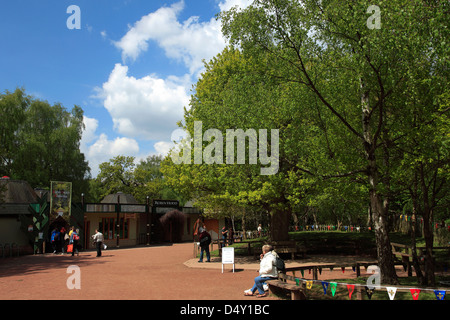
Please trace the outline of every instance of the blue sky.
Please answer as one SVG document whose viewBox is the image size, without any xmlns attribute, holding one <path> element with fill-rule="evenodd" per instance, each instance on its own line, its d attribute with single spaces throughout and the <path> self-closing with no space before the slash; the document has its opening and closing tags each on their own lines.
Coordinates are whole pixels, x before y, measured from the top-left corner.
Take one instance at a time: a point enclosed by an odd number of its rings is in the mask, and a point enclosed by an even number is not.
<svg viewBox="0 0 450 320">
<path fill-rule="evenodd" d="M 94 177 L 98 172 L 98 165 L 118 155 L 134 156 L 138 160 L 153 154 L 166 154 L 171 146 L 171 135 L 177 127 L 176 122 L 182 120 L 184 107 L 188 107 L 190 91 L 202 70 L 202 59 L 208 60 L 221 51 L 226 44 L 220 33 L 220 22 L 215 19 L 216 14 L 234 5 L 245 7 L 250 0 L 98 0 L 17 0 L 0 2 L 0 36 L 2 48 L 0 52 L 0 91 L 11 90 L 22 86 L 28 94 L 51 103 L 61 103 L 69 110 L 76 104 L 84 109 L 86 127 L 81 144 L 81 150 L 89 161 Z M 69 29 L 66 22 L 73 14 L 66 11 L 71 4 L 80 8 L 81 29 Z"/>
</svg>

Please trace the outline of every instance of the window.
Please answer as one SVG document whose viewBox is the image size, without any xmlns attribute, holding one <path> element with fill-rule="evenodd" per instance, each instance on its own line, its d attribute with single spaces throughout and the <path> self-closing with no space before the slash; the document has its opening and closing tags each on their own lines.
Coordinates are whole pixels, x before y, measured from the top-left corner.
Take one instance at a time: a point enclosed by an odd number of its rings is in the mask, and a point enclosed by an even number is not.
<svg viewBox="0 0 450 320">
<path fill-rule="evenodd" d="M 100 222 L 99 229 L 103 234 L 105 240 L 111 240 L 115 239 L 116 233 L 116 227 L 115 218 L 102 218 L 102 221 Z M 128 239 L 129 237 L 129 219 L 127 218 L 120 218 L 119 221 L 119 239 Z"/>
<path fill-rule="evenodd" d="M 103 235 L 105 240 L 109 240 L 114 239 L 114 218 L 102 218 L 102 222 L 100 224 L 99 228 Z"/>
</svg>

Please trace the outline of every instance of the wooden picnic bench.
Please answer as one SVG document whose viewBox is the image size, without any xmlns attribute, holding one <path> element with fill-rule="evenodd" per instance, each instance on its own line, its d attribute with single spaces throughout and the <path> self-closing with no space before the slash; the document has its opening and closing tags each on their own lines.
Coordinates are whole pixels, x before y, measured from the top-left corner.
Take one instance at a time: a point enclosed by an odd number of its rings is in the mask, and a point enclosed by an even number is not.
<svg viewBox="0 0 450 320">
<path fill-rule="evenodd" d="M 398 256 L 402 257 L 401 258 L 401 262 L 407 270 L 408 276 L 412 276 L 412 261 L 413 257 L 412 252 L 412 246 L 396 243 L 392 243 L 391 241 L 392 251 L 395 260 L 398 260 Z M 423 264 L 423 260 L 425 257 L 425 247 L 417 247 L 418 254 L 417 256 L 420 264 Z M 433 247 L 432 250 L 450 250 L 450 246 L 445 247 Z"/>
<path fill-rule="evenodd" d="M 274 251 L 278 254 L 289 254 L 291 255 L 291 259 L 294 260 L 297 253 L 301 253 L 303 258 L 305 257 L 306 253 L 307 252 L 305 247 L 297 245 L 297 242 L 294 240 L 291 240 L 287 241 L 275 241 L 270 243 L 272 246 Z M 254 250 L 254 254 L 255 260 L 261 254 L 261 250 Z"/>
</svg>

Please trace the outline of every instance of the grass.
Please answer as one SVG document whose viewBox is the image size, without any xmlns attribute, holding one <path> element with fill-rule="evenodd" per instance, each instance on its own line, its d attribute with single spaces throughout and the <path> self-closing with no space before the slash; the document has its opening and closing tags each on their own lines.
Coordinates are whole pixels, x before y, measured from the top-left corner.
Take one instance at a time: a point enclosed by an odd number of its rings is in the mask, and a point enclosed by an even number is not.
<svg viewBox="0 0 450 320">
<path fill-rule="evenodd" d="M 330 231 L 302 231 L 298 232 L 289 232 L 290 239 L 296 241 L 298 246 L 304 246 L 308 251 L 308 253 L 325 254 L 337 254 L 346 255 L 363 254 L 376 258 L 376 249 L 375 234 L 372 232 L 352 232 Z M 400 233 L 391 233 L 390 238 L 391 242 L 409 245 L 411 244 L 411 236 Z M 244 256 L 248 255 L 247 243 L 236 242 L 231 246 L 235 247 L 235 256 Z M 260 251 L 263 244 L 267 243 L 267 237 L 250 239 L 252 251 Z M 440 250 L 436 250 L 436 262 L 449 262 L 448 252 Z M 425 246 L 425 242 L 423 238 L 416 238 L 416 242 L 417 246 Z M 217 249 L 211 252 L 211 257 L 219 257 L 219 250 Z"/>
</svg>

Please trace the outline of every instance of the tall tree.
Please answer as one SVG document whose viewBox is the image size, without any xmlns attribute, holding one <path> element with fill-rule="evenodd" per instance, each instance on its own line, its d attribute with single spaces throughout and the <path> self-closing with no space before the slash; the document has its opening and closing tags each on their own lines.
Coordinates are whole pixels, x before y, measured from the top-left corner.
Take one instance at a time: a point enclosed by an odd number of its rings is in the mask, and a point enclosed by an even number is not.
<svg viewBox="0 0 450 320">
<path fill-rule="evenodd" d="M 0 166 L 4 174 L 16 179 L 20 179 L 28 181 L 32 187 L 49 188 L 51 180 L 73 182 L 74 199 L 79 200 L 82 192 L 87 190 L 87 180 L 90 174 L 89 166 L 79 148 L 83 126 L 83 112 L 81 108 L 75 105 L 69 113 L 61 104 L 50 105 L 47 101 L 42 101 L 26 95 L 23 89 L 18 89 L 13 93 L 7 92 L 0 96 L 0 107 L 3 111 L 1 122 L 1 136 L 2 160 Z"/>
<path fill-rule="evenodd" d="M 224 32 L 233 45 L 239 46 L 245 55 L 254 57 L 269 54 L 271 59 L 281 65 L 273 76 L 301 84 L 339 123 L 347 131 L 342 135 L 359 143 L 361 157 L 364 161 L 364 167 L 357 172 L 364 172 L 367 178 L 370 202 L 377 243 L 377 251 L 382 281 L 388 283 L 397 283 L 390 244 L 388 220 L 392 181 L 390 171 L 395 160 L 389 152 L 393 141 L 399 142 L 401 136 L 397 136 L 399 124 L 409 125 L 401 121 L 402 113 L 408 108 L 407 89 L 411 83 L 426 82 L 439 93 L 445 86 L 438 86 L 441 77 L 435 77 L 434 72 L 446 72 L 445 65 L 448 60 L 448 46 L 442 36 L 449 32 L 445 28 L 448 18 L 448 3 L 438 2 L 427 4 L 423 1 L 383 1 L 379 4 L 381 8 L 381 24 L 374 28 L 368 25 L 369 16 L 366 12 L 369 6 L 366 1 L 329 1 L 307 0 L 303 1 L 277 0 L 256 0 L 253 5 L 242 11 L 232 9 L 222 15 Z M 428 71 L 416 74 L 415 68 Z M 336 175 L 351 174 L 340 171 Z M 433 62 L 422 64 L 424 60 Z"/>
</svg>

